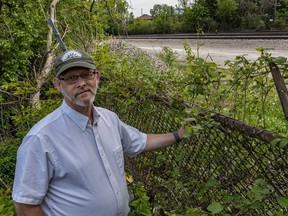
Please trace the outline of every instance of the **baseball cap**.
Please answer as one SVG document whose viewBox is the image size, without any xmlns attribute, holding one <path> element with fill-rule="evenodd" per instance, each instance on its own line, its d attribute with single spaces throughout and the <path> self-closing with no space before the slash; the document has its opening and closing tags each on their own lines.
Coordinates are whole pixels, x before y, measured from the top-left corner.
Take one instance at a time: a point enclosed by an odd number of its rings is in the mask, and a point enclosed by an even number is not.
<svg viewBox="0 0 288 216">
<path fill-rule="evenodd" d="M 66 70 L 73 67 L 83 67 L 91 69 L 96 69 L 96 66 L 93 60 L 90 55 L 83 51 L 79 50 L 68 50 L 58 56 L 55 61 L 54 66 L 55 70 L 54 75 L 55 73 L 55 77 L 57 77 Z"/>
</svg>

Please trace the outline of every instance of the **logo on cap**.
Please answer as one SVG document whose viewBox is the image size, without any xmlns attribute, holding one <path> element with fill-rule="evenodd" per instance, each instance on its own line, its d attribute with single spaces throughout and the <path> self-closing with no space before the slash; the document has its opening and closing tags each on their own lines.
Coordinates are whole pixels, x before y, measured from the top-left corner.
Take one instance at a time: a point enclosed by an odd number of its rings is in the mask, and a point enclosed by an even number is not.
<svg viewBox="0 0 288 216">
<path fill-rule="evenodd" d="M 63 55 L 61 59 L 62 61 L 63 62 L 64 62 L 71 59 L 77 58 L 81 58 L 82 56 L 83 55 L 79 52 L 75 51 L 69 51 L 67 52 Z"/>
</svg>

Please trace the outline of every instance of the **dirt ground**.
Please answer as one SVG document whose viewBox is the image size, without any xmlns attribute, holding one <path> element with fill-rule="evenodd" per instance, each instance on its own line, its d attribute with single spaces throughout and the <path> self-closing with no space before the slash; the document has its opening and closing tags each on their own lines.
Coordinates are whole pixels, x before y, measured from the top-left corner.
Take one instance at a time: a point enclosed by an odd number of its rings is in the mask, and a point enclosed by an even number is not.
<svg viewBox="0 0 288 216">
<path fill-rule="evenodd" d="M 255 49 L 259 47 L 263 47 L 271 50 L 267 51 L 274 57 L 281 56 L 288 58 L 288 40 L 254 40 L 228 39 L 224 40 L 214 39 L 203 39 L 199 40 L 195 39 L 189 39 L 188 41 L 192 50 L 195 55 L 198 55 L 203 58 L 207 58 L 215 62 L 219 65 L 224 65 L 225 60 L 233 60 L 236 56 L 240 56 L 245 55 L 247 59 L 252 60 L 256 60 L 260 56 L 260 52 Z M 186 54 L 183 48 L 183 40 L 177 39 L 163 39 L 159 40 L 155 39 L 130 39 L 125 41 L 152 54 L 156 54 L 162 51 L 165 46 L 170 48 L 179 55 L 178 59 L 181 60 L 185 58 Z M 200 48 L 197 51 L 197 45 L 201 44 Z"/>
</svg>

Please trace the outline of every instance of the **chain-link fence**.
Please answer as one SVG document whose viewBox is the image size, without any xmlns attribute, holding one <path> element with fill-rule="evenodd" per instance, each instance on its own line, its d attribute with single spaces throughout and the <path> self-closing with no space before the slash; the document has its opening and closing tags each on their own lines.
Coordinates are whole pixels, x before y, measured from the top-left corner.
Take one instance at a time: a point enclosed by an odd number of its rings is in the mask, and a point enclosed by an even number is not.
<svg viewBox="0 0 288 216">
<path fill-rule="evenodd" d="M 142 182 L 146 187 L 154 207 L 159 206 L 165 211 L 176 209 L 184 209 L 185 206 L 200 207 L 205 210 L 213 201 L 221 203 L 234 215 L 275 215 L 280 212 L 288 213 L 287 208 L 281 207 L 277 201 L 278 197 L 287 197 L 288 191 L 288 149 L 281 149 L 276 145 L 272 145 L 271 141 L 278 136 L 264 130 L 250 126 L 244 123 L 216 113 L 213 117 L 215 122 L 207 126 L 182 142 L 172 147 L 156 152 L 150 153 L 134 158 L 126 158 L 127 172 L 134 177 L 135 182 Z M 154 132 L 159 133 L 175 130 L 174 111 L 170 112 L 167 107 L 151 103 L 150 113 L 144 114 L 139 108 L 127 111 L 116 110 L 124 121 L 148 133 Z"/>
<path fill-rule="evenodd" d="M 287 208 L 280 206 L 276 198 L 288 196 L 288 151 L 270 143 L 276 136 L 264 130 L 250 126 L 236 120 L 217 114 L 213 118 L 199 115 L 199 119 L 203 118 L 210 119 L 210 123 L 177 145 L 155 152 L 148 153 L 134 158 L 126 158 L 126 168 L 127 174 L 131 174 L 136 182 L 144 183 L 152 204 L 155 208 L 161 206 L 163 211 L 170 211 L 174 209 L 182 209 L 187 206 L 192 207 L 200 207 L 205 210 L 213 202 L 218 202 L 225 206 L 232 215 L 274 215 L 281 211 L 288 214 Z M 122 107 L 120 101 L 102 100 L 100 105 L 109 108 L 117 113 L 123 121 L 147 133 L 160 133 L 175 130 L 177 126 L 174 117 L 178 115 L 176 110 L 156 100 L 152 103 L 141 103 L 133 107 Z M 0 141 L 0 188 L 10 188 L 13 180 L 16 151 L 20 140 L 8 139 Z M 1 133 L 11 137 L 18 132 L 16 128 L 8 133 L 2 128 Z M 31 127 L 25 124 L 21 127 Z"/>
</svg>

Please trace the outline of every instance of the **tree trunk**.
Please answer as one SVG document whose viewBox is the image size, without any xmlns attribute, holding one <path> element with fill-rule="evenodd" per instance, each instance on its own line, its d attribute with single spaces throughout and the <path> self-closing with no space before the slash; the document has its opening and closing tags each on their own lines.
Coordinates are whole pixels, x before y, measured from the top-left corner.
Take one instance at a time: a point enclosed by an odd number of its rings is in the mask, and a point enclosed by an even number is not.
<svg viewBox="0 0 288 216">
<path fill-rule="evenodd" d="M 53 32 L 51 27 L 49 27 L 49 30 L 47 34 L 46 61 L 40 73 L 37 78 L 36 83 L 36 91 L 34 95 L 32 97 L 32 104 L 34 108 L 40 108 L 41 103 L 40 100 L 40 96 L 41 92 L 40 90 L 43 84 L 47 78 L 50 73 L 52 69 L 52 65 L 54 57 L 54 54 L 52 50 L 52 44 Z M 56 12 L 56 6 L 59 2 L 61 0 L 52 0 L 52 1 L 49 8 L 50 17 L 53 22 L 55 20 Z"/>
</svg>

